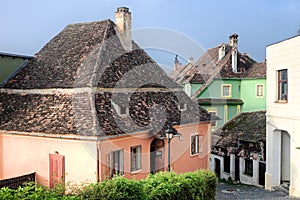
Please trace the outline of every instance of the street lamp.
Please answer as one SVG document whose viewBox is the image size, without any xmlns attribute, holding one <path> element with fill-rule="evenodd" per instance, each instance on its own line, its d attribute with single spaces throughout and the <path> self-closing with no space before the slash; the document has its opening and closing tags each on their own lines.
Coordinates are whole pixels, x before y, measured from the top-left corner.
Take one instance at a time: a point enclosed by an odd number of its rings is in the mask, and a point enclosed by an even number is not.
<svg viewBox="0 0 300 200">
<path fill-rule="evenodd" d="M 170 171 L 170 143 L 174 136 L 175 137 L 179 137 L 179 140 L 181 140 L 181 134 L 177 132 L 177 130 L 171 126 L 169 128 L 165 130 L 165 137 L 163 138 L 166 138 L 168 142 L 168 171 Z"/>
</svg>

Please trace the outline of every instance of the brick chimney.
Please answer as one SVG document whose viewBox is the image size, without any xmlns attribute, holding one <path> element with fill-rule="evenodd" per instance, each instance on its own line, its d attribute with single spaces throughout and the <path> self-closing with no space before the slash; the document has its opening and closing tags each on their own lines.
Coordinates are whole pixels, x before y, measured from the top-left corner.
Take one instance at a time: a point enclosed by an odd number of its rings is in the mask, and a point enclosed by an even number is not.
<svg viewBox="0 0 300 200">
<path fill-rule="evenodd" d="M 132 46 L 131 27 L 131 12 L 129 12 L 129 8 L 125 7 L 118 7 L 117 10 L 117 12 L 115 12 L 115 23 L 118 29 L 119 33 L 119 37 L 123 46 L 126 49 L 124 50 L 130 51 L 132 50 Z"/>
</svg>

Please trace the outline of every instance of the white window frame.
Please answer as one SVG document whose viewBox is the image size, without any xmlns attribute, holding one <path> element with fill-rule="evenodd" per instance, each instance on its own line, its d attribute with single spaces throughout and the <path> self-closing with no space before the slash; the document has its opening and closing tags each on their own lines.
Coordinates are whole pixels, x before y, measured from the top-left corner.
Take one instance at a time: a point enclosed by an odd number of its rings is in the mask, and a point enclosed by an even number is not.
<svg viewBox="0 0 300 200">
<path fill-rule="evenodd" d="M 141 161 L 142 155 L 142 146 L 140 145 L 136 146 L 134 146 L 130 147 L 130 154 L 131 172 L 136 172 L 142 169 L 142 159 Z M 134 152 L 134 149 L 136 149 L 136 152 Z"/>
<path fill-rule="evenodd" d="M 197 133 L 193 134 L 190 137 L 190 155 L 193 156 L 198 155 L 200 153 L 199 150 L 199 134 Z M 195 144 L 194 142 L 195 139 Z M 194 148 L 194 153 L 193 151 Z"/>
<path fill-rule="evenodd" d="M 118 114 L 119 115 L 128 115 L 129 114 L 129 110 L 128 106 L 122 105 L 121 106 L 112 101 L 111 102 L 111 103 L 114 108 Z M 126 109 L 125 113 L 121 113 L 122 109 L 120 108 L 124 107 Z"/>
<path fill-rule="evenodd" d="M 222 84 L 221 87 L 221 97 L 226 97 L 227 98 L 232 97 L 232 84 Z M 225 87 L 229 87 L 229 91 L 227 92 L 230 94 L 226 95 L 228 94 L 224 94 L 224 89 Z"/>
<path fill-rule="evenodd" d="M 178 108 L 179 110 L 183 111 L 187 109 L 187 103 L 179 103 Z"/>
<path fill-rule="evenodd" d="M 122 148 L 121 150 L 111 151 L 109 155 L 110 161 L 110 177 L 121 176 L 125 175 L 124 174 L 124 151 Z"/>
<path fill-rule="evenodd" d="M 256 97 L 257 98 L 263 98 L 264 96 L 264 84 L 256 84 L 256 90 L 255 91 L 256 95 L 255 93 Z M 259 93 L 259 87 L 261 87 L 261 91 L 260 92 L 262 93 Z M 262 95 L 259 95 L 260 94 Z"/>
</svg>

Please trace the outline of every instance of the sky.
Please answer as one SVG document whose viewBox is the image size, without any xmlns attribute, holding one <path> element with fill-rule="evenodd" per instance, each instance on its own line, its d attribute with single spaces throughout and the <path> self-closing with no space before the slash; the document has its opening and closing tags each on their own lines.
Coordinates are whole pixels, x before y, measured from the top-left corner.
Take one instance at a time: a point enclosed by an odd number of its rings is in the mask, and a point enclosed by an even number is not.
<svg viewBox="0 0 300 200">
<path fill-rule="evenodd" d="M 247 53 L 258 62 L 265 61 L 265 49 L 267 45 L 295 36 L 300 28 L 300 0 L 188 0 L 184 1 L 174 0 L 50 0 L 11 0 L 7 1 L 1 0 L 0 13 L 1 22 L 0 41 L 0 52 L 28 55 L 34 55 L 67 25 L 82 22 L 88 22 L 109 19 L 114 20 L 114 13 L 119 6 L 127 6 L 132 14 L 133 39 L 142 47 L 168 72 L 173 66 L 174 56 L 179 53 L 180 62 L 185 63 L 190 56 L 197 60 L 207 49 L 228 42 L 229 35 L 236 32 L 239 36 L 239 52 Z"/>
</svg>

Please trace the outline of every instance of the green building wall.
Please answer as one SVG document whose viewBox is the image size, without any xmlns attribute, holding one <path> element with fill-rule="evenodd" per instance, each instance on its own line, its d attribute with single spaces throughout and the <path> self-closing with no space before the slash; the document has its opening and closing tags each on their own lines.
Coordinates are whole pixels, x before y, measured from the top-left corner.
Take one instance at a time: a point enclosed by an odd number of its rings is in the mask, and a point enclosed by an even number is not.
<svg viewBox="0 0 300 200">
<path fill-rule="evenodd" d="M 240 97 L 240 89 L 239 89 L 241 80 L 237 79 L 215 79 L 199 96 L 198 94 L 197 98 L 228 98 L 239 99 Z M 228 85 L 226 84 L 231 85 L 231 97 L 222 97 L 222 85 Z"/>
<path fill-rule="evenodd" d="M 243 79 L 241 82 L 241 98 L 244 102 L 244 103 L 241 109 L 241 112 L 249 112 L 261 110 L 266 110 L 266 79 Z M 257 97 L 256 95 L 256 91 L 257 85 L 263 85 L 263 96 L 261 97 Z"/>
<path fill-rule="evenodd" d="M 241 112 L 250 112 L 260 110 L 266 110 L 266 78 L 258 78 L 256 79 L 216 79 L 199 95 L 196 97 L 203 99 L 207 98 L 226 99 L 240 99 L 244 102 L 241 105 L 232 103 L 223 103 L 204 105 L 200 105 L 204 108 L 210 112 L 214 111 L 220 119 L 216 122 L 217 126 L 212 127 L 212 132 L 213 131 L 220 127 L 229 120 L 231 119 Z M 222 97 L 222 85 L 231 85 L 231 97 Z M 256 97 L 256 91 L 257 85 L 263 85 L 263 97 Z M 198 89 L 202 86 L 192 84 L 191 85 Z"/>
</svg>

